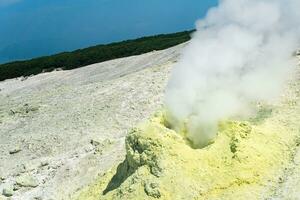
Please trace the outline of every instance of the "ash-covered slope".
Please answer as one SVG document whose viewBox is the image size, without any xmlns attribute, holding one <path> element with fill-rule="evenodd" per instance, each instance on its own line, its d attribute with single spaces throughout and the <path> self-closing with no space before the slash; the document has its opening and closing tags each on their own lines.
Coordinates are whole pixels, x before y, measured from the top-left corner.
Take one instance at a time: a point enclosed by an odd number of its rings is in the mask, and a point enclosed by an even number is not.
<svg viewBox="0 0 300 200">
<path fill-rule="evenodd" d="M 75 70 L 46 73 L 24 79 L 16 79 L 0 82 L 0 192 L 12 190 L 12 200 L 51 199 L 73 199 L 73 195 L 80 199 L 127 199 L 176 198 L 178 194 L 184 198 L 194 197 L 197 199 L 235 197 L 242 194 L 244 188 L 248 194 L 259 194 L 258 190 L 272 199 L 296 199 L 300 196 L 298 188 L 300 188 L 300 151 L 296 149 L 299 130 L 299 81 L 292 81 L 280 104 L 264 106 L 256 118 L 249 122 L 230 122 L 223 124 L 220 135 L 215 143 L 202 150 L 192 149 L 181 136 L 165 126 L 162 114 L 158 114 L 150 123 L 145 123 L 130 133 L 127 139 L 127 158 L 125 159 L 124 139 L 130 129 L 161 108 L 165 85 L 171 68 L 177 60 L 184 44 L 170 49 L 127 58 L 110 61 Z M 247 137 L 242 136 L 245 132 L 250 131 Z M 7 199 L 4 195 L 0 194 L 0 199 Z M 253 172 L 258 172 L 259 176 L 253 176 Z"/>
<path fill-rule="evenodd" d="M 125 150 L 124 145 L 124 139 L 129 129 L 152 114 L 161 107 L 163 93 L 171 66 L 178 60 L 183 44 L 166 50 L 153 52 L 142 55 L 119 59 L 97 64 L 74 70 L 46 73 L 26 78 L 13 79 L 0 82 L 0 198 L 6 198 L 2 193 L 4 189 L 13 195 L 9 198 L 16 200 L 49 199 L 69 199 L 75 191 L 88 184 L 96 177 L 124 159 Z M 18 183 L 18 179 L 25 179 L 31 181 L 31 188 Z"/>
</svg>

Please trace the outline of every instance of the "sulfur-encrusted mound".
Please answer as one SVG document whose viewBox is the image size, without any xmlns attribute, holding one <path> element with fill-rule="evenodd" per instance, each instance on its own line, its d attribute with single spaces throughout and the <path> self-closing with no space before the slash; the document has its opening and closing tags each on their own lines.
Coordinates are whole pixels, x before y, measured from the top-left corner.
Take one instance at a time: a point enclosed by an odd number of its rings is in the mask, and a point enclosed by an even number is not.
<svg viewBox="0 0 300 200">
<path fill-rule="evenodd" d="M 184 138 L 177 133 L 165 126 L 163 114 L 159 114 L 149 121 L 132 130 L 126 139 L 126 159 L 120 164 L 116 170 L 112 170 L 100 178 L 99 182 L 81 191 L 78 199 L 153 199 L 157 198 L 165 199 L 264 199 L 273 194 L 278 184 L 282 181 L 287 163 L 292 159 L 294 150 L 298 142 L 297 137 L 299 133 L 299 124 L 296 119 L 299 108 L 283 111 L 280 116 L 270 117 L 261 123 L 230 121 L 220 124 L 218 136 L 214 143 L 203 149 L 194 149 L 189 146 Z M 285 112 L 296 120 L 290 120 L 284 113 Z"/>
</svg>

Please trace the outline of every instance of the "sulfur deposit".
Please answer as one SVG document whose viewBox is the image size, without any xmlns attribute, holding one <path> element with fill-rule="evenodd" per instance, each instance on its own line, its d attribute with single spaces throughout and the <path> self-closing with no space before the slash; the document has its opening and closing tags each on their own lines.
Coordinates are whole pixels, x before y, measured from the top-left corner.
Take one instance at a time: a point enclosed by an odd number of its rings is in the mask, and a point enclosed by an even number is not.
<svg viewBox="0 0 300 200">
<path fill-rule="evenodd" d="M 224 121 L 219 124 L 217 139 L 209 145 L 201 150 L 192 148 L 182 133 L 178 133 L 168 128 L 164 112 L 159 112 L 150 120 L 133 129 L 126 138 L 126 159 L 118 167 L 114 168 L 99 178 L 95 183 L 84 189 L 77 194 L 77 200 L 116 199 L 226 199 L 265 199 L 273 197 L 278 189 L 285 180 L 289 164 L 293 159 L 296 147 L 300 145 L 299 136 L 300 124 L 299 84 L 291 84 L 291 89 L 287 91 L 281 103 L 276 105 L 262 106 L 256 117 L 245 121 Z"/>
</svg>

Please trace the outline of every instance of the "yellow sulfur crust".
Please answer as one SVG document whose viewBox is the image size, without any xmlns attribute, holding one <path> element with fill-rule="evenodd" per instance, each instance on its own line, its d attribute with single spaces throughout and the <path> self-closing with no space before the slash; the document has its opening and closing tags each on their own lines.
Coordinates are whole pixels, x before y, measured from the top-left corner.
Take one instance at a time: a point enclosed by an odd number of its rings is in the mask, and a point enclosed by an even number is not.
<svg viewBox="0 0 300 200">
<path fill-rule="evenodd" d="M 218 136 L 213 143 L 202 149 L 192 149 L 181 135 L 165 126 L 164 113 L 160 112 L 150 120 L 133 129 L 126 139 L 126 159 L 116 168 L 109 171 L 96 182 L 80 191 L 76 196 L 76 200 L 117 199 L 184 199 L 189 200 L 194 199 L 205 200 L 220 199 L 225 200 L 242 199 L 266 199 L 272 196 L 284 179 L 287 166 L 294 157 L 295 150 L 299 144 L 300 116 L 299 118 L 300 108 L 298 99 L 300 92 L 285 99 L 280 105 L 274 106 L 266 112 L 262 112 L 256 119 L 243 122 L 239 121 L 228 121 L 220 123 Z"/>
<path fill-rule="evenodd" d="M 260 125 L 252 125 L 247 122 L 238 122 L 232 121 L 221 124 L 219 134 L 214 143 L 203 149 L 194 149 L 187 145 L 184 139 L 174 132 L 163 125 L 163 115 L 160 115 L 141 125 L 130 133 L 126 140 L 127 157 L 125 161 L 116 169 L 112 170 L 101 178 L 97 183 L 85 189 L 79 194 L 78 199 L 152 199 L 156 198 L 167 199 L 263 199 L 274 193 L 275 188 L 280 181 L 280 176 L 284 174 L 284 168 L 293 156 L 294 149 L 297 144 L 297 137 L 299 130 L 294 128 L 292 122 L 287 126 L 285 119 L 272 118 Z M 103 195 L 105 188 L 107 193 Z M 111 178 L 115 175 L 115 179 Z"/>
</svg>

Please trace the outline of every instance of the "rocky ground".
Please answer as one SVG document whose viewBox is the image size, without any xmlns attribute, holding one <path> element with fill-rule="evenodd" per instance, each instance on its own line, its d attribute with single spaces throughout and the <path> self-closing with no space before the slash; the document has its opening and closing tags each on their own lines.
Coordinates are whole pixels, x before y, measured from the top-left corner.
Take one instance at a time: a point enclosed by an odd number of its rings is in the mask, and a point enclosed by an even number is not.
<svg viewBox="0 0 300 200">
<path fill-rule="evenodd" d="M 162 105 L 162 96 L 171 66 L 177 61 L 181 50 L 184 45 L 180 45 L 166 50 L 153 52 L 142 55 L 119 59 L 89 66 L 69 71 L 57 71 L 30 77 L 8 80 L 0 82 L 0 199 L 27 200 L 35 199 L 44 200 L 51 200 L 70 199 L 75 192 L 94 180 L 97 175 L 101 174 L 124 159 L 124 138 L 130 128 L 147 118 Z"/>
</svg>

